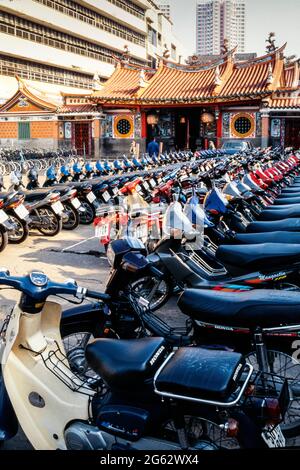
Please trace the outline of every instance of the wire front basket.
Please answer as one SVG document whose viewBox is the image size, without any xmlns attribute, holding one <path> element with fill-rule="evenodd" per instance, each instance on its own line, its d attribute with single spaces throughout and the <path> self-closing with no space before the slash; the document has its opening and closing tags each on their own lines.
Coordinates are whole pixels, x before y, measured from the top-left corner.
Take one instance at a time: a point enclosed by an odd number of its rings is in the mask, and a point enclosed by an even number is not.
<svg viewBox="0 0 300 470">
<path fill-rule="evenodd" d="M 57 342 L 55 340 L 53 344 L 54 349 L 48 352 L 48 353 L 45 357 L 45 353 L 40 353 L 40 355 L 46 368 L 60 380 L 64 385 L 68 387 L 71 391 L 87 395 L 92 397 L 95 393 L 95 388 L 99 393 L 104 386 L 104 385 L 99 377 L 95 378 L 80 374 L 71 370 L 68 359 L 61 350 Z"/>
</svg>

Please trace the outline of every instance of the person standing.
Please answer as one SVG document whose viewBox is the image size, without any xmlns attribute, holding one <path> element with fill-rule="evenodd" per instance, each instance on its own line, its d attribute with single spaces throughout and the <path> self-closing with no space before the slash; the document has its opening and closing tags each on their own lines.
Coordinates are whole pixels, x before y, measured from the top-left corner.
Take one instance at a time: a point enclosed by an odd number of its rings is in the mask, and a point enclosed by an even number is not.
<svg viewBox="0 0 300 470">
<path fill-rule="evenodd" d="M 147 151 L 150 157 L 152 157 L 154 155 L 158 156 L 159 154 L 159 144 L 157 142 L 155 136 L 149 144 L 148 143 Z"/>
</svg>

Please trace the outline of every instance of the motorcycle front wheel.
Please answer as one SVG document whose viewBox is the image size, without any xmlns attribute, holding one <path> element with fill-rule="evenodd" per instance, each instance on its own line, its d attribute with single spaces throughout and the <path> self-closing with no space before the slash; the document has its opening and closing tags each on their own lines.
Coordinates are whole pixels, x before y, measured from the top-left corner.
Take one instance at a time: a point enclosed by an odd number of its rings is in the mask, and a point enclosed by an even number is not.
<svg viewBox="0 0 300 470">
<path fill-rule="evenodd" d="M 82 205 L 85 210 L 85 212 L 80 214 L 80 224 L 87 225 L 88 225 L 92 224 L 95 218 L 96 214 L 96 212 L 94 206 L 84 199 L 80 199 Z"/>
<path fill-rule="evenodd" d="M 14 244 L 19 244 L 25 241 L 29 235 L 29 230 L 27 222 L 21 219 L 15 215 L 10 213 L 8 214 L 12 222 L 16 225 L 16 229 L 12 231 L 10 231 L 8 235 L 8 239 L 9 243 Z"/>
<path fill-rule="evenodd" d="M 132 290 L 139 295 L 149 302 L 149 307 L 153 312 L 163 307 L 170 297 L 172 293 L 172 288 L 168 280 L 160 279 L 151 276 L 147 276 L 137 280 L 133 282 L 130 286 L 130 290 Z"/>
<path fill-rule="evenodd" d="M 37 227 L 40 232 L 44 235 L 52 237 L 56 236 L 62 229 L 62 220 L 61 216 L 57 215 L 53 210 L 51 207 L 44 207 L 36 210 L 40 219 L 45 219 L 49 222 L 45 225 Z"/>
<path fill-rule="evenodd" d="M 71 205 L 73 204 L 66 203 L 64 204 L 65 210 L 65 211 L 68 217 L 67 221 L 63 223 L 63 229 L 66 230 L 73 230 L 77 228 L 79 224 L 79 214 L 77 210 Z"/>
<path fill-rule="evenodd" d="M 0 252 L 2 252 L 6 247 L 8 243 L 8 234 L 6 230 L 2 227 L 0 225 Z"/>
</svg>

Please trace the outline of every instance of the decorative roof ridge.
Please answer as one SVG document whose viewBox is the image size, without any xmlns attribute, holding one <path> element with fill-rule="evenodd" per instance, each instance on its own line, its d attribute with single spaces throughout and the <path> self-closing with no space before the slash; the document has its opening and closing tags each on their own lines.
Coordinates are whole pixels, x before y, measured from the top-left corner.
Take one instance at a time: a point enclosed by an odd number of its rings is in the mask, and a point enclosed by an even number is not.
<svg viewBox="0 0 300 470">
<path fill-rule="evenodd" d="M 121 59 L 113 55 L 112 56 L 116 62 L 116 68 L 124 68 L 136 70 L 143 70 L 151 72 L 155 73 L 154 72 L 157 70 L 154 68 L 150 67 L 146 65 L 142 65 L 130 63 L 123 59 Z"/>
<path fill-rule="evenodd" d="M 236 47 L 229 51 L 225 54 L 218 58 L 212 61 L 201 64 L 190 65 L 188 64 L 181 64 L 166 58 L 156 55 L 160 60 L 160 62 L 164 64 L 165 67 L 170 68 L 176 69 L 180 71 L 187 72 L 198 72 L 208 70 L 210 70 L 226 63 L 230 60 L 232 60 L 233 56 L 237 49 L 237 45 Z"/>
<path fill-rule="evenodd" d="M 283 52 L 287 44 L 286 42 L 284 45 L 279 48 L 278 48 L 273 51 L 269 52 L 269 53 L 262 56 L 256 57 L 252 59 L 246 60 L 247 61 L 236 62 L 235 65 L 238 68 L 244 68 L 248 66 L 253 66 L 264 62 L 264 63 L 273 61 L 274 59 L 279 58 L 279 54 Z"/>
<path fill-rule="evenodd" d="M 37 105 L 46 108 L 51 111 L 55 112 L 58 108 L 58 104 L 53 104 L 55 103 L 48 102 L 32 93 L 28 88 L 24 80 L 22 80 L 17 74 L 15 77 L 17 81 L 18 85 L 18 90 L 0 106 L 0 112 L 9 108 L 11 103 L 12 104 L 13 104 L 19 94 L 21 93 L 32 102 Z"/>
</svg>

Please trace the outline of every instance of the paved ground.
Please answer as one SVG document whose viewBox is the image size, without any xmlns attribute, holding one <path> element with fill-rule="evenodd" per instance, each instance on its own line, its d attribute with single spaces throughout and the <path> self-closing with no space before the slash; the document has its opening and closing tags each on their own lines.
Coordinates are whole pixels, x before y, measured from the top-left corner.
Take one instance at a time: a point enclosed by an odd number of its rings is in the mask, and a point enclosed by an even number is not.
<svg viewBox="0 0 300 470">
<path fill-rule="evenodd" d="M 92 226 L 80 226 L 76 230 L 71 232 L 63 231 L 53 239 L 47 239 L 37 232 L 33 232 L 26 242 L 20 245 L 9 245 L 5 251 L 0 254 L 0 265 L 9 269 L 11 274 L 22 275 L 31 270 L 43 270 L 50 278 L 60 281 L 70 278 L 76 279 L 80 285 L 95 290 L 100 290 L 104 289 L 109 273 L 109 265 L 102 251 L 98 241 L 94 236 L 94 230 Z M 0 292 L 0 323 L 20 295 L 11 289 Z M 18 435 L 4 445 L 4 449 L 10 450 L 17 449 L 30 449 L 31 447 L 21 430 Z M 170 321 L 177 323 L 183 321 L 178 314 L 175 299 L 172 299 L 168 307 L 167 316 Z"/>
<path fill-rule="evenodd" d="M 95 290 L 104 290 L 109 274 L 110 268 L 97 239 L 94 236 L 94 230 L 92 226 L 81 226 L 73 232 L 62 231 L 57 237 L 48 240 L 34 231 L 23 245 L 9 245 L 5 251 L 0 254 L 0 265 L 8 268 L 12 274 L 22 275 L 31 270 L 43 270 L 50 278 L 60 281 L 70 278 L 76 279 L 80 285 Z M 182 325 L 186 318 L 180 312 L 176 305 L 176 298 L 172 298 L 162 312 L 166 321 L 172 325 Z M 0 293 L 0 323 L 17 299 L 19 294 L 15 291 L 5 290 Z M 4 450 L 29 450 L 31 447 L 21 429 L 17 436 L 3 445 Z M 289 445 L 300 444 L 300 438 L 295 441 L 290 441 Z"/>
</svg>

